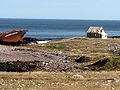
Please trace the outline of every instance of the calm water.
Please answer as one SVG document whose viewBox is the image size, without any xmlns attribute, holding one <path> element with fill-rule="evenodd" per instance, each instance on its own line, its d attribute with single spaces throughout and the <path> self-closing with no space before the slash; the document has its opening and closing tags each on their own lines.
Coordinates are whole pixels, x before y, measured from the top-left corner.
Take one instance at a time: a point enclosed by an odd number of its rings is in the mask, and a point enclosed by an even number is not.
<svg viewBox="0 0 120 90">
<path fill-rule="evenodd" d="M 105 21 L 101 20 L 52 20 L 36 19 L 0 19 L 0 32 L 8 31 L 14 29 L 21 29 L 28 30 L 27 34 L 25 35 L 27 36 L 39 38 L 45 39 L 49 39 L 66 38 L 77 37 L 81 37 L 86 35 L 86 32 L 88 28 L 90 25 L 95 26 L 103 26 L 105 30 L 108 34 L 108 36 L 120 36 L 120 21 L 109 21 L 103 20 Z"/>
</svg>

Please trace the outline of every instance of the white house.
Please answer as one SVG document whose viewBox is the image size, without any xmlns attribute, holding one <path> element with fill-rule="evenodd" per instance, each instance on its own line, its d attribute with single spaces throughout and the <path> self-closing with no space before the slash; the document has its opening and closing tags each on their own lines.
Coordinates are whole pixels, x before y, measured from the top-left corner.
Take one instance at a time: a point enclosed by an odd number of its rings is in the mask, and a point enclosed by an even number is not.
<svg viewBox="0 0 120 90">
<path fill-rule="evenodd" d="M 88 29 L 87 33 L 87 37 L 92 38 L 98 38 L 107 39 L 107 33 L 104 31 L 103 27 L 100 27 L 90 26 Z"/>
</svg>

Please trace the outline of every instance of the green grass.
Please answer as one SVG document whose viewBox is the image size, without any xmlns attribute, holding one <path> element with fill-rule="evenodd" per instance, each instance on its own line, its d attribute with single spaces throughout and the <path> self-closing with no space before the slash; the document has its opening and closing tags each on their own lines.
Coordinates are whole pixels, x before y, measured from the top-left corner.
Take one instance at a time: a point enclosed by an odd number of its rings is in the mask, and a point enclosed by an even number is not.
<svg viewBox="0 0 120 90">
<path fill-rule="evenodd" d="M 89 38 L 91 39 L 87 38 L 78 38 L 74 39 L 66 39 L 59 41 L 54 41 L 49 43 L 36 45 L 30 46 L 29 47 L 39 50 L 51 51 L 54 52 L 54 51 L 57 52 L 61 51 L 65 53 L 68 53 L 73 55 L 75 54 L 80 55 L 84 55 L 82 54 L 86 55 L 99 57 L 104 56 L 113 56 L 113 55 L 109 49 L 112 48 L 114 49 L 116 46 L 116 45 L 120 45 L 120 39 L 111 39 L 113 38 L 105 39 L 97 39 Z"/>
<path fill-rule="evenodd" d="M 44 48 L 46 48 L 58 51 L 64 51 L 65 48 L 64 45 L 58 45 L 60 44 L 54 45 L 55 44 L 51 45 L 48 45 Z"/>
<path fill-rule="evenodd" d="M 69 52 L 67 51 L 78 54 L 80 53 L 81 55 L 80 51 L 83 53 L 89 54 L 90 53 L 96 53 L 98 52 L 103 53 L 107 52 L 106 49 L 108 49 L 110 45 L 115 44 L 120 44 L 120 39 L 91 39 L 85 38 L 87 39 L 67 39 L 59 41 L 56 41 L 45 44 L 34 45 L 32 46 L 38 49 L 45 50 L 57 51 L 62 50 L 65 52 Z"/>
</svg>

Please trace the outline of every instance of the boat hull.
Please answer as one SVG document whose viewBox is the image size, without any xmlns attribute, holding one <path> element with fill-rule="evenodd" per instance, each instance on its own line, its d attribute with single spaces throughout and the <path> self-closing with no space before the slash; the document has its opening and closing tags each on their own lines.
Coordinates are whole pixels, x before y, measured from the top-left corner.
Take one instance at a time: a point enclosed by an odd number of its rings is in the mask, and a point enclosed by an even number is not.
<svg viewBox="0 0 120 90">
<path fill-rule="evenodd" d="M 13 30 L 11 31 L 5 32 L 0 34 L 0 43 L 4 43 L 2 44 L 7 43 L 12 43 L 23 42 L 23 36 L 25 35 L 26 31 L 24 30 Z"/>
</svg>

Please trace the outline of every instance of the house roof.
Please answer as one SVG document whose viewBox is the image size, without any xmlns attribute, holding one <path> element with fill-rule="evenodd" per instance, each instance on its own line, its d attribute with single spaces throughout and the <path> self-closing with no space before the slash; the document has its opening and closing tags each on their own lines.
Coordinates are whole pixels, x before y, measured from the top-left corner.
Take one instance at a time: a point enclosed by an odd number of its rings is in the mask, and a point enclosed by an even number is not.
<svg viewBox="0 0 120 90">
<path fill-rule="evenodd" d="M 90 26 L 87 32 L 88 33 L 98 33 L 101 34 L 106 32 L 104 30 L 103 27 Z"/>
</svg>

